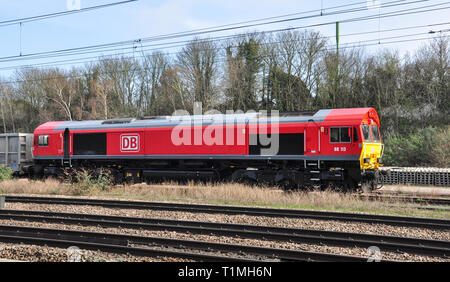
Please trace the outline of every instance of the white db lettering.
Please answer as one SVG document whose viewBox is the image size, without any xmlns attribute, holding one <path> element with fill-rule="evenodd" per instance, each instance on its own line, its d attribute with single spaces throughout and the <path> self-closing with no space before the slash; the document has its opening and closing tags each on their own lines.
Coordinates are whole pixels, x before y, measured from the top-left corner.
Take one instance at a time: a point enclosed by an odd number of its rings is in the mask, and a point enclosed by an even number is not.
<svg viewBox="0 0 450 282">
<path fill-rule="evenodd" d="M 139 141 L 140 139 L 138 134 L 133 134 L 135 135 L 121 135 L 120 139 L 121 143 L 120 146 L 121 152 L 138 152 L 139 150 Z"/>
</svg>

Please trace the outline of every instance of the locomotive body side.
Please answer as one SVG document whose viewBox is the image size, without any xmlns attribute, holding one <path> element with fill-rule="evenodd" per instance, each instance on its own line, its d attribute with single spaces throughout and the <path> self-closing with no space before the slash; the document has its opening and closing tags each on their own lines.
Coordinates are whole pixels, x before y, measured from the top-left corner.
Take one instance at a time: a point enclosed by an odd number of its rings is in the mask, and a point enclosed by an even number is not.
<svg viewBox="0 0 450 282">
<path fill-rule="evenodd" d="M 367 139 L 362 130 L 364 125 L 376 125 L 379 129 L 379 120 L 374 108 L 319 110 L 313 115 L 282 116 L 276 119 L 252 115 L 196 116 L 182 118 L 174 117 L 160 117 L 149 120 L 122 119 L 118 120 L 92 121 L 51 122 L 39 126 L 35 131 L 34 151 L 36 172 L 47 174 L 60 174 L 62 169 L 85 168 L 103 168 L 111 170 L 118 179 L 131 179 L 138 181 L 155 178 L 175 177 L 214 178 L 238 180 L 248 180 L 273 184 L 286 183 L 291 186 L 328 185 L 334 183 L 351 188 L 364 181 L 373 183 L 373 179 L 368 172 L 377 170 L 382 152 L 381 140 Z M 267 153 L 268 144 L 264 144 L 263 136 L 278 137 L 278 150 L 272 153 Z"/>
</svg>

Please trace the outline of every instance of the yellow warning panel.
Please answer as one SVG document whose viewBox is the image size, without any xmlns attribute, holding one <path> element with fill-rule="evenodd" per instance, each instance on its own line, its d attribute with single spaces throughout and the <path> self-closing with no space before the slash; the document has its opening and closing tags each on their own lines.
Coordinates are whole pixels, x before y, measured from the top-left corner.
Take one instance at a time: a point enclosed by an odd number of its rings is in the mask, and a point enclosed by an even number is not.
<svg viewBox="0 0 450 282">
<path fill-rule="evenodd" d="M 373 143 L 363 142 L 360 158 L 360 163 L 361 169 L 376 169 L 380 166 L 383 166 L 380 162 L 382 157 L 384 148 L 384 144 L 380 143 Z"/>
</svg>

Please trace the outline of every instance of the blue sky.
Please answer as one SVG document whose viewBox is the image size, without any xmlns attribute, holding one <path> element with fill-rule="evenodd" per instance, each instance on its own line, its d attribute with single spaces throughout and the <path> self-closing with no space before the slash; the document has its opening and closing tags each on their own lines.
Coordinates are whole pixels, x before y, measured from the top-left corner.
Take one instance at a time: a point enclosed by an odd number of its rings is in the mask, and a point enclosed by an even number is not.
<svg viewBox="0 0 450 282">
<path fill-rule="evenodd" d="M 134 39 L 169 33 L 214 26 L 317 9 L 364 1 L 365 0 L 322 0 L 312 1 L 278 0 L 160 0 L 156 1 L 146 0 L 77 14 L 26 23 L 22 27 L 21 43 L 22 54 L 41 52 Z M 449 13 L 450 9 L 427 13 L 353 23 L 341 23 L 340 34 L 344 34 L 436 23 L 450 22 Z M 0 0 L 0 21 L 32 16 L 67 10 L 67 0 L 22 0 L 16 1 Z M 315 18 L 252 28 L 244 31 L 257 31 L 299 26 L 330 21 L 336 21 L 359 16 L 378 14 L 379 10 L 375 8 L 368 11 Z M 0 26 L 1 41 L 0 48 L 0 58 L 18 55 L 20 51 L 20 29 L 18 24 L 11 26 Z M 437 27 L 398 31 L 388 33 L 341 37 L 340 43 L 360 41 L 382 37 L 400 36 L 406 34 L 426 32 L 430 30 L 449 29 L 450 24 Z M 404 43 L 383 45 L 365 48 L 367 52 L 376 52 L 383 48 L 397 50 L 401 53 L 413 52 L 426 41 Z M 0 62 L 0 68 L 25 64 L 31 64 L 75 58 L 79 57 L 61 57 L 42 60 L 17 61 L 8 63 Z M 385 9 L 381 9 L 381 13 L 427 5 L 446 3 L 447 1 L 430 0 L 425 2 Z M 80 0 L 81 8 L 121 1 L 119 0 Z M 325 36 L 335 36 L 335 25 L 314 28 Z M 5 79 L 11 74 L 12 70 L 0 70 L 0 75 Z M 212 34 L 211 36 L 234 34 L 245 30 L 237 30 L 224 33 Z M 329 42 L 332 46 L 336 42 L 332 37 Z M 381 4 L 395 0 L 380 0 Z M 426 34 L 418 37 L 432 37 Z M 404 0 L 409 3 L 414 0 Z"/>
</svg>

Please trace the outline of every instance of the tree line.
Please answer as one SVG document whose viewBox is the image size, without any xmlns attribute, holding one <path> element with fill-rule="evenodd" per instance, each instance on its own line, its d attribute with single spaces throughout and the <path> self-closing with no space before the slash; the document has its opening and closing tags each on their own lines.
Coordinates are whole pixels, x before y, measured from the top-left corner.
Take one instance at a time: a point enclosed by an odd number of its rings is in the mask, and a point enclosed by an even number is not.
<svg viewBox="0 0 450 282">
<path fill-rule="evenodd" d="M 135 56 L 120 55 L 105 57 L 80 67 L 66 68 L 24 68 L 16 70 L 11 76 L 0 80 L 0 132 L 31 132 L 41 123 L 56 120 L 81 120 L 170 115 L 176 110 L 181 109 L 192 112 L 194 102 L 202 102 L 204 110 L 216 109 L 222 112 L 229 110 L 277 110 L 283 112 L 352 107 L 374 107 L 379 113 L 382 124 L 381 130 L 386 148 L 385 153 L 387 165 L 425 165 L 450 166 L 450 122 L 449 115 L 450 101 L 449 44 L 448 37 L 440 37 L 424 45 L 414 53 L 401 56 L 396 52 L 385 49 L 376 53 L 368 53 L 362 48 L 342 48 L 337 52 L 320 33 L 312 31 L 286 31 L 273 34 L 251 33 L 221 42 L 210 39 L 195 39 L 187 43 L 176 53 L 157 51 L 149 53 L 135 51 Z"/>
</svg>

